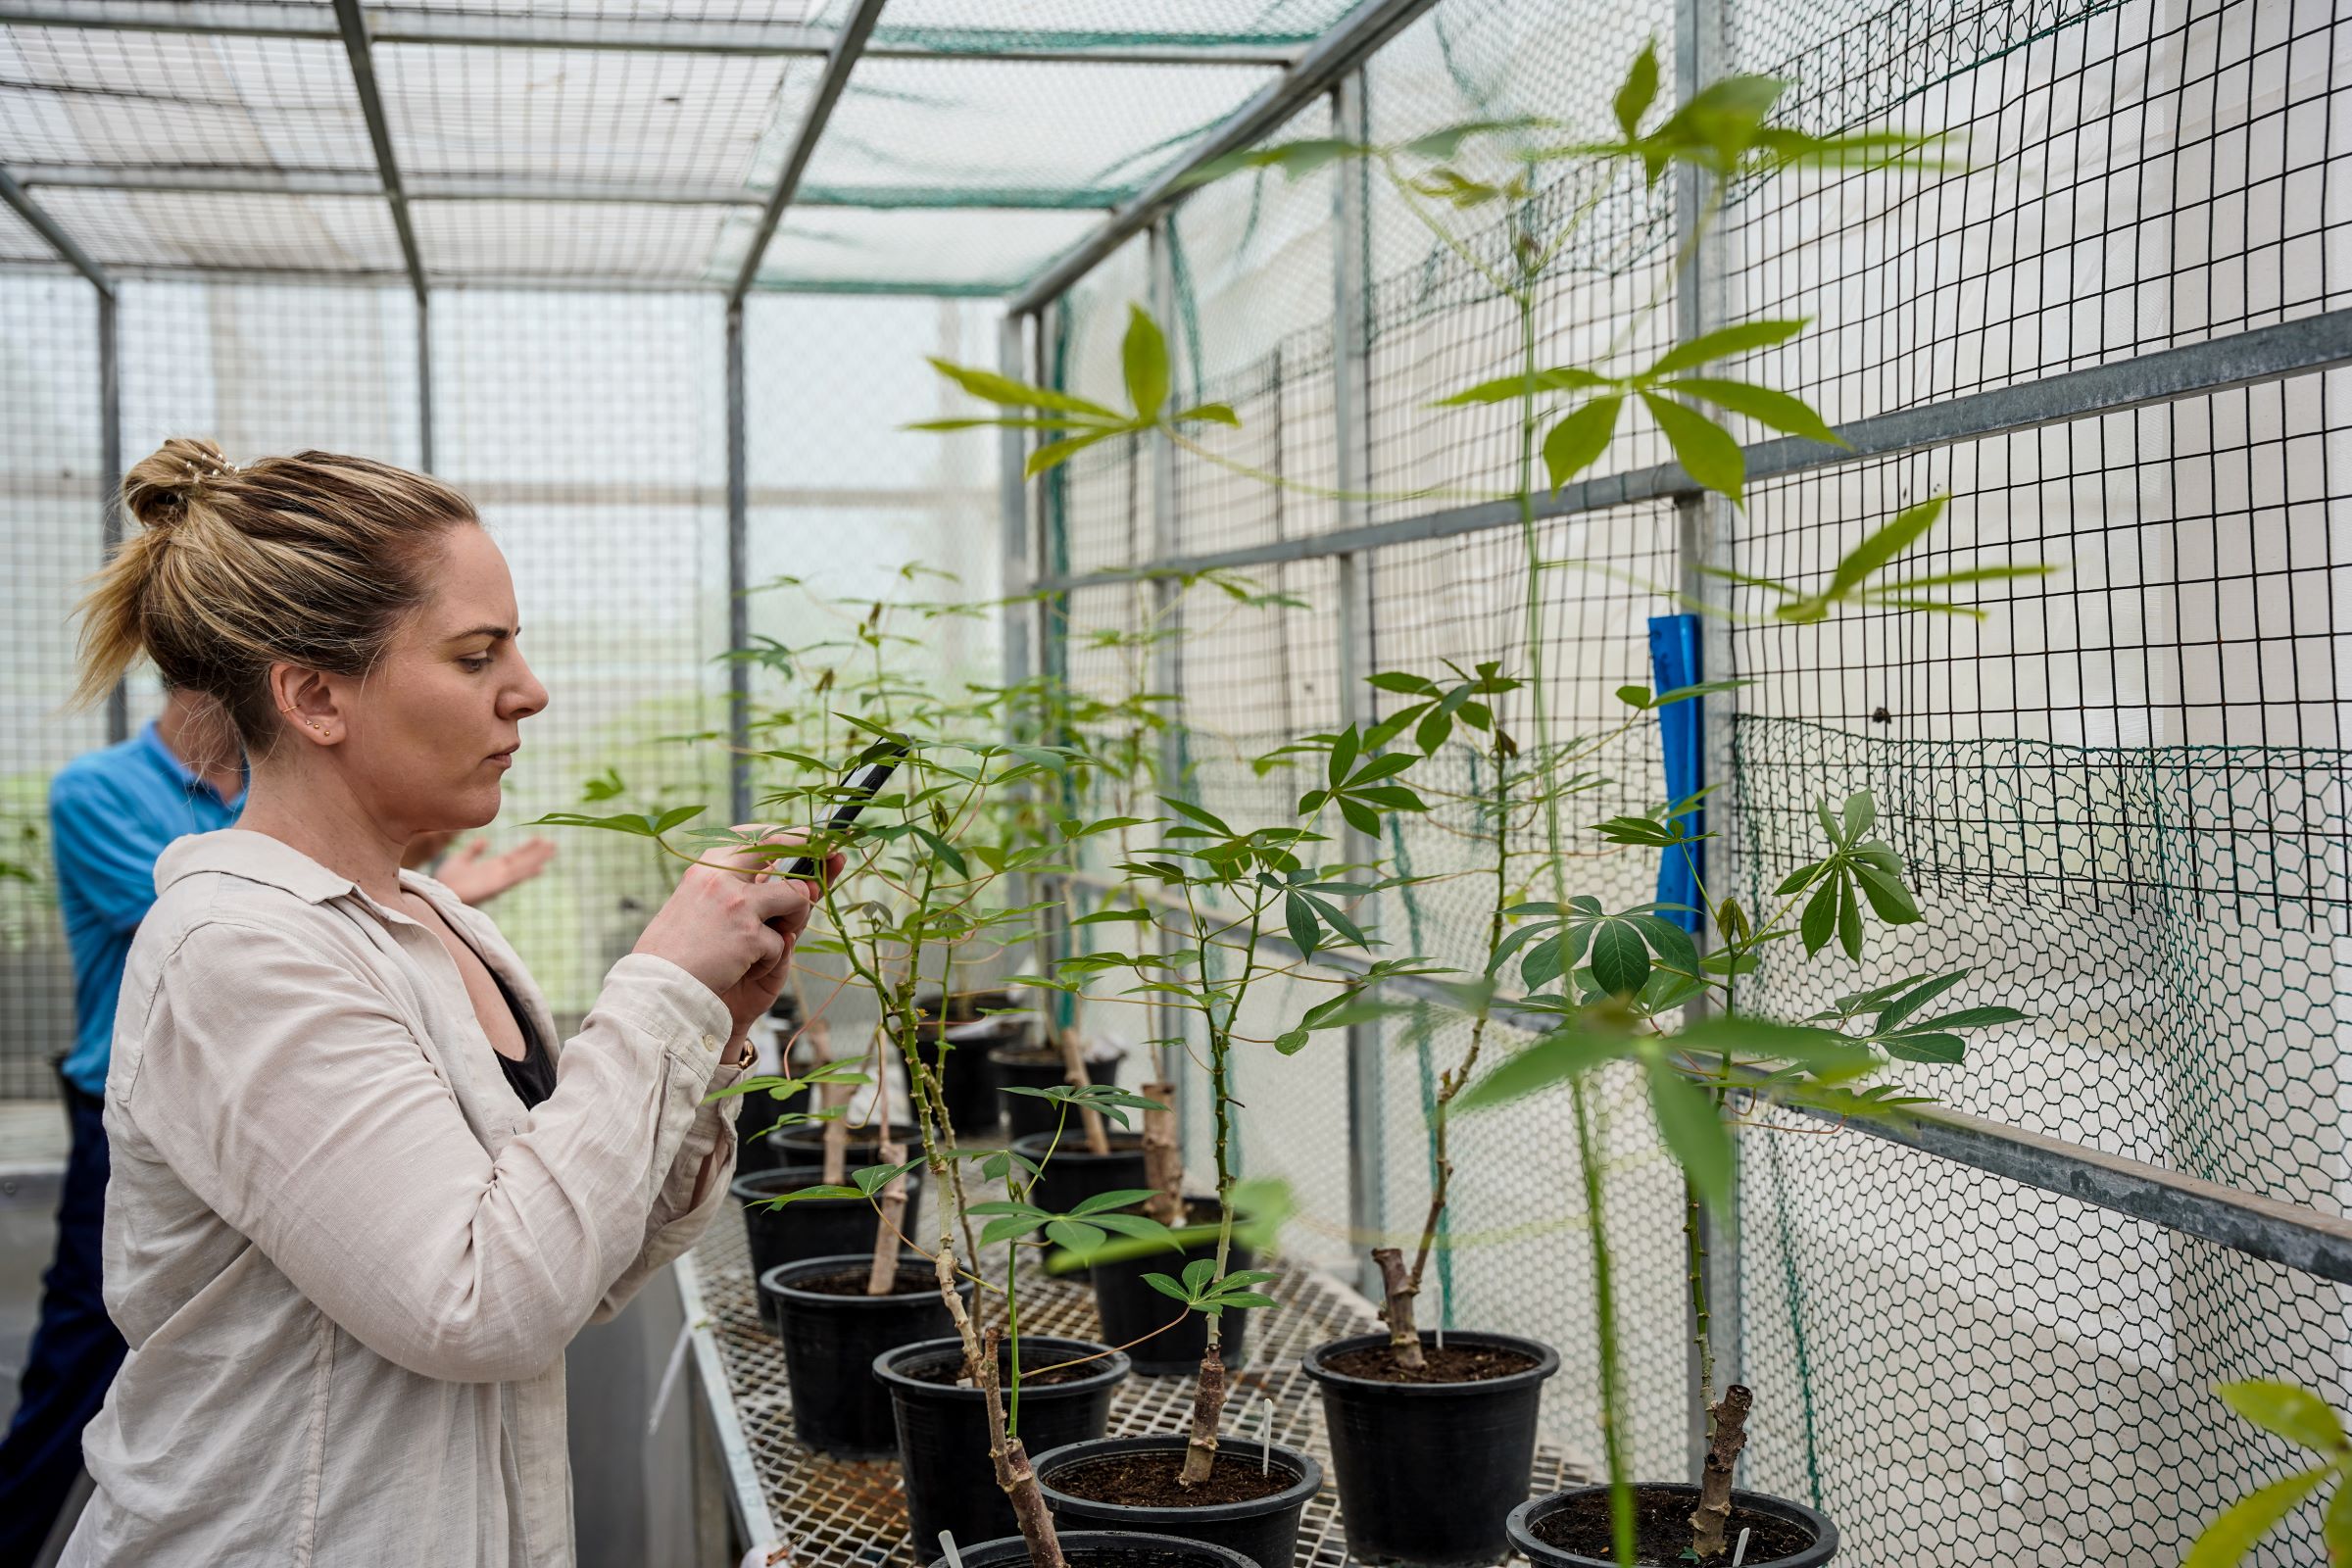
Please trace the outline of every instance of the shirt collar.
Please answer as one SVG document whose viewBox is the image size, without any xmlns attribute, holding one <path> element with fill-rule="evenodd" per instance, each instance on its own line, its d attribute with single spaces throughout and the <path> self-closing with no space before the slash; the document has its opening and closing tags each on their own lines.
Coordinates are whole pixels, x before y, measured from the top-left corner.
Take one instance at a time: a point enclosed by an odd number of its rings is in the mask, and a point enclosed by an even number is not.
<svg viewBox="0 0 2352 1568">
<path fill-rule="evenodd" d="M 184 877 L 205 872 L 218 872 L 283 889 L 313 904 L 359 892 L 355 884 L 278 839 L 251 830 L 230 828 L 175 839 L 158 858 L 155 876 L 159 895 L 172 883 Z"/>
<path fill-rule="evenodd" d="M 143 725 L 135 739 L 135 744 L 177 781 L 183 790 L 191 793 L 200 790 L 218 800 L 221 799 L 206 779 L 191 768 L 161 739 L 158 721 L 151 718 Z M 223 806 L 241 805 L 245 792 L 241 788 L 234 800 L 220 800 Z"/>
</svg>

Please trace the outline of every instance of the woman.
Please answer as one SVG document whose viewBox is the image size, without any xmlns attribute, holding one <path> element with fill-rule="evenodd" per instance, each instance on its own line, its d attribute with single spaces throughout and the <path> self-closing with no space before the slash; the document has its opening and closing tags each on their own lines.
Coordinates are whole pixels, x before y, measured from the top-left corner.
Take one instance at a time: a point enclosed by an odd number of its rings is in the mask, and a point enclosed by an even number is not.
<svg viewBox="0 0 2352 1568">
<path fill-rule="evenodd" d="M 583 1324 L 608 1316 L 696 1237 L 724 1199 L 734 1158 L 734 1098 L 710 1102 L 747 1064 L 748 1027 L 777 996 L 809 902 L 749 851 L 690 870 L 608 981 L 580 1033 L 559 1048 L 548 1004 L 491 922 L 399 861 L 417 834 L 491 821 L 523 722 L 548 701 L 519 652 L 515 602 L 504 561 L 461 495 L 430 479 L 365 460 L 311 452 L 232 469 L 211 444 L 174 439 L 128 473 L 122 501 L 139 525 L 84 603 L 84 698 L 106 691 L 142 651 L 173 684 L 219 698 L 251 758 L 251 790 L 238 827 L 180 840 L 157 863 L 158 901 L 136 936 L 125 970 L 103 1114 L 115 1156 L 105 1217 L 105 1297 L 132 1349 L 84 1444 L 96 1493 L 65 1551 L 65 1564 L 568 1565 L 573 1559 L 562 1353 Z"/>
</svg>

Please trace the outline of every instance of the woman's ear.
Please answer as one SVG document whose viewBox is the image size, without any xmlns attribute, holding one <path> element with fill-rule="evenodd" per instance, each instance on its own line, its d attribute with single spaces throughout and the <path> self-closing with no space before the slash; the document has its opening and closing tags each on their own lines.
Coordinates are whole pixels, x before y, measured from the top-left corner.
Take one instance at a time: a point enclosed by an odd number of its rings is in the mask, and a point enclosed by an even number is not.
<svg viewBox="0 0 2352 1568">
<path fill-rule="evenodd" d="M 297 737 L 321 745 L 335 745 L 344 738 L 347 717 L 338 700 L 333 682 L 321 671 L 282 662 L 270 665 L 269 683 L 273 704 Z"/>
</svg>

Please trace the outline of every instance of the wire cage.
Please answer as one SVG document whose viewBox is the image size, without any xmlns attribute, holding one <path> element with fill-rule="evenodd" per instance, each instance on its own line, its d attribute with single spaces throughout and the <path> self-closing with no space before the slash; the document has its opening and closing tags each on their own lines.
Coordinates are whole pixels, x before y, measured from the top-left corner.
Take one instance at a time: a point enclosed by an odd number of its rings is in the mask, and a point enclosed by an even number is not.
<svg viewBox="0 0 2352 1568">
<path fill-rule="evenodd" d="M 717 740 L 742 739 L 760 695 L 740 651 L 895 595 L 913 561 L 1006 608 L 925 652 L 939 679 L 1123 679 L 1103 637 L 1169 623 L 1145 674 L 1184 705 L 1176 767 L 1201 804 L 1242 815 L 1284 807 L 1291 783 L 1246 762 L 1288 738 L 1380 715 L 1369 672 L 1527 656 L 1516 615 L 1530 547 L 1548 562 L 1545 657 L 1563 725 L 1600 726 L 1651 672 L 1648 620 L 1696 599 L 1725 612 L 1707 643 L 1706 760 L 1725 884 L 1759 897 L 1807 857 L 1814 803 L 1871 789 L 1928 918 L 1878 938 L 1867 969 L 1766 967 L 1743 986 L 1756 1011 L 1801 1018 L 1883 965 L 1954 967 L 2034 1014 L 1955 1066 L 1904 1074 L 1940 1103 L 1909 1125 L 1839 1126 L 1770 1111 L 1742 1126 L 1740 1211 L 1706 1216 L 1718 1351 L 1758 1393 L 1745 1482 L 1828 1510 L 1853 1562 L 2175 1563 L 2218 1508 L 2290 1462 L 2210 1396 L 2218 1381 L 2276 1376 L 2352 1400 L 2352 1136 L 2342 1087 L 2352 912 L 2344 699 L 2352 415 L 2352 25 L 2323 0 L 1221 0 L 1174 9 L 1114 0 L 608 4 L 595 0 L 56 0 L 0 6 L 0 478 L 12 627 L 0 785 L 0 1095 L 39 1099 L 73 1025 L 71 983 L 46 865 L 46 779 L 155 708 L 137 681 L 106 712 L 68 712 L 74 597 L 120 528 L 106 502 L 125 462 L 172 433 L 215 435 L 232 455 L 341 447 L 433 469 L 471 495 L 514 561 L 533 658 L 556 697 L 510 780 L 510 823 L 570 806 L 608 768 L 642 802 L 747 811 L 754 777 Z M 1459 122 L 1540 117 L 1570 139 L 1608 132 L 1610 94 L 1646 39 L 1678 93 L 1730 71 L 1773 74 L 1796 123 L 1949 130 L 1966 157 L 1929 174 L 1777 176 L 1732 190 L 1703 236 L 1675 181 L 1611 194 L 1544 276 L 1533 325 L 1545 364 L 1655 355 L 1712 325 L 1766 316 L 1813 322 L 1747 371 L 1819 407 L 1844 446 L 1748 436 L 1743 506 L 1703 496 L 1644 421 L 1520 528 L 1506 506 L 1520 437 L 1507 409 L 1433 411 L 1435 399 L 1516 363 L 1518 323 L 1480 273 L 1513 245 L 1512 224 L 1442 244 L 1410 197 L 1356 164 L 1189 180 L 1219 155 L 1315 136 L 1396 145 Z M 1431 1312 L 1564 1348 L 1544 1410 L 1548 1463 L 1597 1462 L 1587 1230 L 1605 1224 L 1623 1262 L 1636 1469 L 1679 1477 L 1690 1462 L 1683 1188 L 1632 1077 L 1597 1081 L 1612 1200 L 1585 1213 L 1559 1102 L 1539 1097 L 1468 1124 Z M 1285 1255 L 1339 1303 L 1370 1239 L 1414 1225 L 1430 1188 L 1429 1095 L 1462 1040 L 1367 1024 L 1238 1065 L 1246 1173 L 1284 1176 L 1298 1201 Z M 1152 437 L 1104 442 L 1029 483 L 1020 441 L 900 427 L 971 410 L 922 366 L 932 356 L 1088 393 L 1113 392 L 1131 304 L 1166 325 L 1180 399 L 1228 403 L 1241 422 L 1206 456 Z M 563 1013 L 582 1011 L 667 875 L 639 845 L 578 841 L 498 912 Z M 1982 621 L 1867 610 L 1792 625 L 1735 578 L 1815 581 L 1894 510 L 1938 492 L 1952 499 L 1914 574 L 2038 560 L 2055 575 L 1981 585 Z M 1379 847 L 1420 883 L 1379 901 L 1380 933 L 1411 951 L 1474 963 L 1482 910 L 1456 835 L 1423 822 Z M 1637 726 L 1596 761 L 1604 811 L 1666 796 L 1658 732 Z M 1613 907 L 1652 896 L 1656 861 L 1626 851 L 1579 867 Z M 737 1479 L 778 1509 L 827 1492 L 759 1452 Z M 1237 609 L 1188 590 L 1206 571 L 1241 573 L 1275 602 Z M 2295 1519 L 2251 1560 L 2319 1561 L 2317 1518 Z M 718 1312 L 707 1371 L 747 1365 L 738 1299 Z M 1205 1164 L 1202 1087 L 1186 1083 L 1191 1166 Z"/>
</svg>

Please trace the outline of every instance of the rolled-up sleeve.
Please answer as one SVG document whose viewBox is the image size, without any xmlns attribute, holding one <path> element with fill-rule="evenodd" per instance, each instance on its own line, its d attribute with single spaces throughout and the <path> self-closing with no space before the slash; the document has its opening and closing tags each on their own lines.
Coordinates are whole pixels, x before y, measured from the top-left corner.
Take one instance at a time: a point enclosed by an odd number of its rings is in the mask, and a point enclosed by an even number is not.
<svg viewBox="0 0 2352 1568">
<path fill-rule="evenodd" d="M 533 1377 L 554 1363 L 584 1322 L 652 1269 L 647 1258 L 722 1199 L 734 1145 L 723 1107 L 705 1104 L 731 1023 L 725 1006 L 708 988 L 666 960 L 634 954 L 616 964 L 579 1034 L 564 1045 L 559 1086 L 494 1157 L 466 1124 L 454 1092 L 389 996 L 294 934 L 220 920 L 191 929 L 163 962 L 135 1072 L 123 1091 L 132 1119 L 190 1190 L 249 1239 L 327 1316 L 379 1355 L 425 1377 L 486 1383 Z"/>
<path fill-rule="evenodd" d="M 643 1248 L 597 1307 L 591 1321 L 604 1322 L 618 1312 L 655 1273 L 692 1247 L 726 1199 L 738 1154 L 736 1124 L 743 1097 L 732 1096 L 705 1103 L 696 1111 L 677 1159 L 673 1162 L 648 1217 Z M 711 1094 L 731 1086 L 747 1069 L 721 1067 L 707 1086 Z"/>
</svg>

